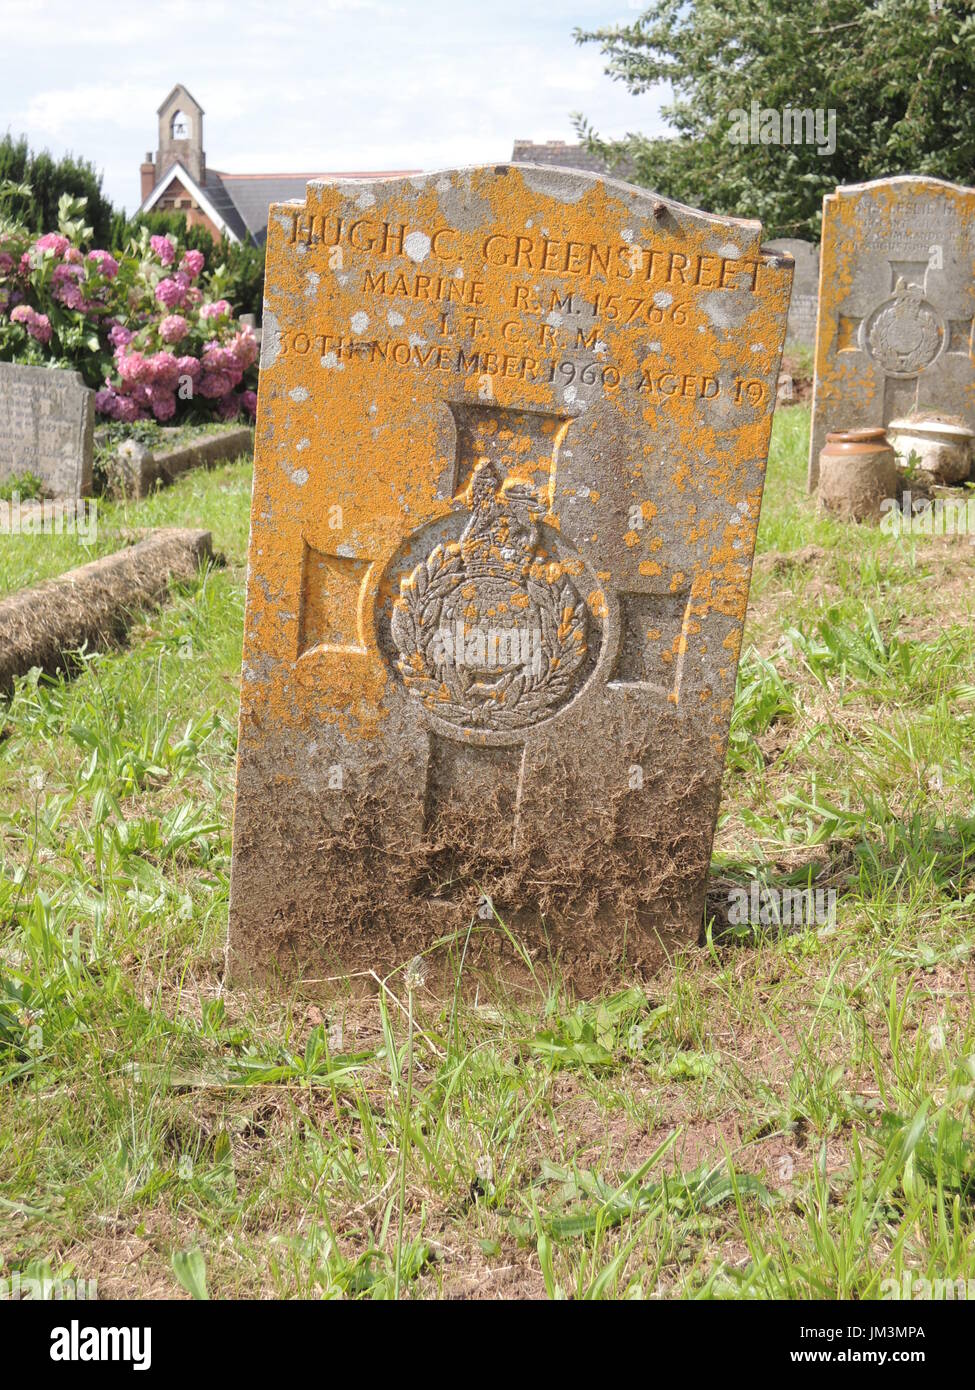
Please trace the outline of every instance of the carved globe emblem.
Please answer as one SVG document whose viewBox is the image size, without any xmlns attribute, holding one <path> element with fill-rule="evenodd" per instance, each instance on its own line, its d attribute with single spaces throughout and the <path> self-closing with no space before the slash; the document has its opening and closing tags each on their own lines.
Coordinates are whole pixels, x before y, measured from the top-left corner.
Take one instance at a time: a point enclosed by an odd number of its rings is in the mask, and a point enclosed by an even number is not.
<svg viewBox="0 0 975 1390">
<path fill-rule="evenodd" d="M 399 656 L 395 665 L 408 690 L 436 717 L 459 727 L 503 732 L 526 727 L 550 715 L 570 698 L 581 676 L 588 651 L 589 612 L 568 571 L 571 566 L 547 552 L 538 523 L 545 510 L 534 489 L 521 482 L 501 482 L 493 464 L 483 459 L 474 470 L 465 499 L 471 514 L 458 542 L 438 545 L 400 581 L 400 593 L 392 607 L 391 634 Z"/>
<path fill-rule="evenodd" d="M 903 279 L 899 279 L 893 296 L 876 308 L 865 323 L 865 347 L 887 376 L 908 377 L 918 375 L 939 355 L 944 337 L 944 326 L 934 307 L 926 300 L 920 287 L 906 284 Z"/>
</svg>

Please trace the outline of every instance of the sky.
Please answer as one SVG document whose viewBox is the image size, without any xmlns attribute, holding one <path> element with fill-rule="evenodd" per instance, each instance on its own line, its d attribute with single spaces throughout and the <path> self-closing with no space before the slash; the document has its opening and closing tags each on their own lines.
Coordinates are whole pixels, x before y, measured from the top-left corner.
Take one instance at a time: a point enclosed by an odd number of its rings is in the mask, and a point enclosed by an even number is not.
<svg viewBox="0 0 975 1390">
<path fill-rule="evenodd" d="M 0 133 L 25 134 L 32 148 L 83 155 L 104 173 L 103 189 L 115 205 L 133 212 L 139 203 L 139 164 L 157 144 L 157 109 L 177 82 L 182 82 L 204 109 L 204 143 L 208 164 L 227 173 L 326 172 L 440 168 L 510 158 L 514 138 L 575 140 L 571 113 L 582 110 L 602 136 L 660 132 L 660 93 L 633 96 L 606 75 L 598 44 L 576 45 L 572 31 L 631 22 L 641 8 L 639 0 L 320 0 L 152 0 L 92 10 L 77 0 L 0 0 L 4 63 L 0 94 Z"/>
</svg>

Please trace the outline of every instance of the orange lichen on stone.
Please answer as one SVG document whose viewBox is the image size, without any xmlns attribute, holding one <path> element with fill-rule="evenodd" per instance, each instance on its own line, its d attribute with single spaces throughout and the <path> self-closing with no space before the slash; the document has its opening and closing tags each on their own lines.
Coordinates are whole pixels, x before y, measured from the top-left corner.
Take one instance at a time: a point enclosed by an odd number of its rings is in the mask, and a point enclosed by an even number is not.
<svg viewBox="0 0 975 1390">
<path fill-rule="evenodd" d="M 602 591 L 597 589 L 592 591 L 587 598 L 587 604 L 594 617 L 601 618 L 607 617 L 608 609 L 605 596 Z"/>
<path fill-rule="evenodd" d="M 357 962 L 385 970 L 467 913 L 472 886 L 565 932 L 566 958 L 618 960 L 625 916 L 628 963 L 658 959 L 661 939 L 693 939 L 699 921 L 748 590 L 790 284 L 790 262 L 762 251 L 759 223 L 711 216 L 586 173 L 503 166 L 408 178 L 310 183 L 304 203 L 271 207 L 245 625 L 231 917 L 231 961 L 240 974 L 334 973 Z M 591 905 L 578 881 L 564 881 L 582 845 L 599 844 L 587 869 L 622 915 Z M 626 780 L 633 758 L 662 771 L 643 793 Z"/>
</svg>

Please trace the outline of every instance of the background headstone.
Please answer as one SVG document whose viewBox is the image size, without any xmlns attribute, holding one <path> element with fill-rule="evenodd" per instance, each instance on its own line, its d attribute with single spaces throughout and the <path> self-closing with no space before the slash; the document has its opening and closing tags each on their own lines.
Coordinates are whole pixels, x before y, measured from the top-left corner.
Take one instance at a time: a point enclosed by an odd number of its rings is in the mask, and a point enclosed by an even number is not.
<svg viewBox="0 0 975 1390">
<path fill-rule="evenodd" d="M 0 363 L 0 480 L 31 473 L 42 480 L 46 494 L 53 497 L 82 497 L 91 493 L 94 420 L 94 392 L 84 384 L 80 374 L 74 371 Z"/>
<path fill-rule="evenodd" d="M 815 340 L 819 284 L 819 247 L 816 243 L 801 239 L 787 238 L 765 242 L 766 250 L 792 256 L 795 263 L 792 294 L 789 310 L 787 332 L 787 344 L 804 347 L 813 348 Z"/>
<path fill-rule="evenodd" d="M 622 969 L 656 967 L 671 947 L 697 939 L 702 915 L 789 297 L 791 261 L 762 252 L 758 222 L 712 217 L 591 174 L 515 165 L 396 179 L 309 184 L 305 204 L 271 207 L 246 611 L 228 962 L 235 979 L 383 973 L 435 941 L 499 914 L 532 951 L 559 956 L 581 989 Z"/>
<path fill-rule="evenodd" d="M 973 319 L 975 315 L 975 190 L 930 178 L 905 176 L 842 188 L 824 198 L 822 286 L 817 333 L 809 482 L 810 491 L 817 487 L 820 451 L 830 431 L 888 424 L 892 419 L 922 410 L 955 416 L 975 427 L 975 358 L 973 354 Z"/>
</svg>

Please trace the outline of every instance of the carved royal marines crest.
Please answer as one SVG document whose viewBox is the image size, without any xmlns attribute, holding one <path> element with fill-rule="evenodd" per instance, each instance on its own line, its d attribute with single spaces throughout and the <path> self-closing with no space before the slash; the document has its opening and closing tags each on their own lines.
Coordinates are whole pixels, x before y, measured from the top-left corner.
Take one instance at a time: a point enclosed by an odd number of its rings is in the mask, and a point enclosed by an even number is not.
<svg viewBox="0 0 975 1390">
<path fill-rule="evenodd" d="M 924 299 L 922 289 L 899 278 L 893 296 L 875 309 L 865 325 L 865 344 L 871 356 L 888 375 L 906 377 L 917 375 L 929 365 L 939 353 L 944 333 L 944 328 L 933 306 Z"/>
<path fill-rule="evenodd" d="M 399 655 L 396 666 L 408 690 L 438 718 L 464 728 L 504 731 L 526 727 L 550 715 L 571 697 L 587 655 L 588 611 L 563 562 L 545 549 L 539 523 L 546 510 L 532 486 L 516 481 L 501 482 L 494 465 L 485 459 L 476 466 L 465 496 L 471 516 L 458 542 L 437 545 L 400 583 L 400 594 L 393 606 L 390 631 Z"/>
</svg>

